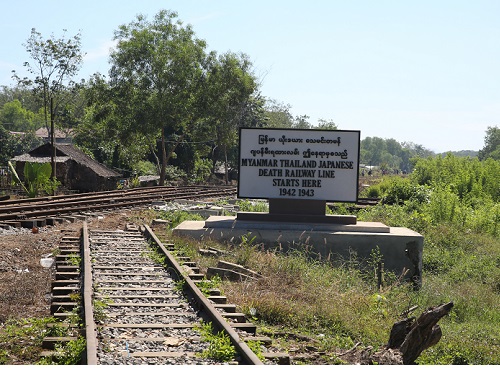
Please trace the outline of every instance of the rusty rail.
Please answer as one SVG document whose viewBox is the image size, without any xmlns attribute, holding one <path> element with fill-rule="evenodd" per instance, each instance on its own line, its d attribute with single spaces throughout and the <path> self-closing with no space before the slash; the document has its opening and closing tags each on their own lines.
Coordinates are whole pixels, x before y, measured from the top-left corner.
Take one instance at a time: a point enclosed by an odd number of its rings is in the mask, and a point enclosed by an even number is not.
<svg viewBox="0 0 500 368">
<path fill-rule="evenodd" d="M 256 355 L 240 337 L 236 331 L 231 327 L 210 302 L 202 293 L 190 277 L 184 274 L 183 269 L 154 233 L 149 226 L 144 225 L 146 235 L 149 239 L 153 240 L 162 251 L 166 257 L 169 264 L 175 270 L 176 274 L 183 278 L 189 290 L 201 307 L 207 314 L 211 320 L 215 323 L 218 329 L 223 330 L 227 333 L 231 341 L 240 354 L 245 364 L 254 365 L 261 365 L 263 364 Z"/>
</svg>

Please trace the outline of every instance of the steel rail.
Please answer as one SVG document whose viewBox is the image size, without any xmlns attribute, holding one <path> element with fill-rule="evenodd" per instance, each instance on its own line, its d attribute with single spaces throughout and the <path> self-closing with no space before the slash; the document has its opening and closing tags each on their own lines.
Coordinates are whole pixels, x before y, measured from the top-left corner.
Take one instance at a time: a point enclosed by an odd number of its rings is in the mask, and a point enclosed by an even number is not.
<svg viewBox="0 0 500 368">
<path fill-rule="evenodd" d="M 127 196 L 119 195 L 113 195 L 111 192 L 96 199 L 87 200 L 83 197 L 78 200 L 62 201 L 47 203 L 29 204 L 19 207 L 0 207 L 0 220 L 16 220 L 20 217 L 25 218 L 33 218 L 59 215 L 65 213 L 70 213 L 86 211 L 143 205 L 151 203 L 155 200 L 187 199 L 231 195 L 235 194 L 235 188 L 227 188 L 199 187 L 172 191 L 168 192 L 150 192 Z"/>
<path fill-rule="evenodd" d="M 153 240 L 162 251 L 166 257 L 169 264 L 175 271 L 178 275 L 184 279 L 185 283 L 196 300 L 201 307 L 209 317 L 216 325 L 219 330 L 224 330 L 228 335 L 232 343 L 240 354 L 245 364 L 252 365 L 264 365 L 257 356 L 240 337 L 238 334 L 220 314 L 213 305 L 202 293 L 190 277 L 186 275 L 180 265 L 157 237 L 148 225 L 144 225 L 144 232 L 149 239 Z"/>
<path fill-rule="evenodd" d="M 93 315 L 93 310 L 92 299 L 93 295 L 92 274 L 92 268 L 90 252 L 89 234 L 87 222 L 85 221 L 82 228 L 83 254 L 83 263 L 84 267 L 83 272 L 83 298 L 85 322 L 86 350 L 86 365 L 97 365 L 97 350 L 96 327 Z"/>
<path fill-rule="evenodd" d="M 48 202 L 46 203 L 72 200 L 76 200 L 84 198 L 103 198 L 111 196 L 109 195 L 118 196 L 124 196 L 136 194 L 142 194 L 169 191 L 179 191 L 193 189 L 203 190 L 206 189 L 215 188 L 214 186 L 204 185 L 188 185 L 183 187 L 175 186 L 165 186 L 145 187 L 141 187 L 108 191 L 82 193 L 63 195 L 38 197 L 34 198 L 23 198 L 0 201 L 0 208 L 11 206 L 27 204 L 28 205 L 39 202 Z M 224 186 L 221 188 L 233 188 L 228 186 Z"/>
</svg>

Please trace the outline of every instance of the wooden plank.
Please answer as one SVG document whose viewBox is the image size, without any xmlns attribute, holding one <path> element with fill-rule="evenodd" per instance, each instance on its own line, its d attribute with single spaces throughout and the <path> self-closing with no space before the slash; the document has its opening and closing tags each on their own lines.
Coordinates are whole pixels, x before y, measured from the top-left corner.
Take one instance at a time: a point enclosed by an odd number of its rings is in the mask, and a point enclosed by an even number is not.
<svg viewBox="0 0 500 368">
<path fill-rule="evenodd" d="M 115 291 L 171 291 L 174 289 L 172 288 L 164 288 L 144 287 L 98 287 L 97 289 L 100 291 L 104 290 Z"/>
<path fill-rule="evenodd" d="M 99 293 L 96 293 L 93 295 L 97 296 L 101 296 L 106 298 L 107 299 L 135 299 L 139 298 L 150 299 L 166 299 L 179 298 L 179 296 L 177 295 L 166 295 L 162 294 L 154 295 L 111 295 Z"/>
<path fill-rule="evenodd" d="M 126 351 L 122 351 L 122 355 L 124 356 L 131 357 L 153 357 L 151 358 L 158 357 L 166 358 L 187 357 L 195 357 L 197 353 L 193 352 L 167 352 L 163 351 L 155 352 L 139 352 L 129 353 Z"/>
<path fill-rule="evenodd" d="M 186 304 L 174 303 L 109 303 L 107 304 L 108 306 L 123 307 L 127 306 L 146 307 L 181 307 L 185 305 Z"/>
<path fill-rule="evenodd" d="M 189 328 L 193 328 L 196 324 L 182 324 L 174 323 L 170 324 L 156 323 L 136 324 L 116 323 L 106 323 L 99 326 L 110 328 L 133 328 L 152 329 L 156 329 L 169 328 L 174 329 Z"/>
</svg>

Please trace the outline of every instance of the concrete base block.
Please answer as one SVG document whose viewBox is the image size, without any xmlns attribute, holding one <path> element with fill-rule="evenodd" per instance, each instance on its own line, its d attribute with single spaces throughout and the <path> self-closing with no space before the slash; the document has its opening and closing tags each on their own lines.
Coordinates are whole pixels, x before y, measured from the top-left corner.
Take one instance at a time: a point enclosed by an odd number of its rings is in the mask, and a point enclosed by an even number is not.
<svg viewBox="0 0 500 368">
<path fill-rule="evenodd" d="M 370 259 L 371 252 L 378 247 L 383 258 L 384 269 L 393 272 L 398 275 L 405 274 L 405 279 L 411 279 L 420 285 L 422 270 L 423 236 L 407 228 L 389 227 L 381 223 L 367 222 L 358 222 L 354 225 L 297 223 L 241 221 L 234 216 L 212 216 L 205 221 L 186 221 L 177 226 L 173 231 L 174 235 L 189 237 L 197 239 L 210 239 L 225 242 L 239 243 L 243 235 L 250 239 L 255 237 L 253 244 L 263 244 L 266 249 L 274 249 L 278 248 L 284 251 L 306 248 L 323 259 L 337 257 L 341 257 L 347 260 L 355 253 L 359 261 Z"/>
</svg>

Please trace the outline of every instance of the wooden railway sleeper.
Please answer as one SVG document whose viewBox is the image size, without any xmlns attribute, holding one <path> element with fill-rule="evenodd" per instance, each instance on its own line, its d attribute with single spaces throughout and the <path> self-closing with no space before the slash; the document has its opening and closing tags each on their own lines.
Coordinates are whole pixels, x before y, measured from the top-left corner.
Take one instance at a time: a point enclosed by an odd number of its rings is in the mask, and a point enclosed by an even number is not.
<svg viewBox="0 0 500 368">
<path fill-rule="evenodd" d="M 230 326 L 236 330 L 245 331 L 246 333 L 242 341 L 256 341 L 265 346 L 270 346 L 272 343 L 272 339 L 267 336 L 257 336 L 257 327 L 252 323 L 247 320 L 245 314 L 236 312 L 237 306 L 233 304 L 228 304 L 225 296 L 221 295 L 220 290 L 216 289 L 212 289 L 207 299 L 211 301 L 216 309 L 219 310 L 219 314 L 227 320 Z M 206 275 L 199 272 L 199 268 L 195 262 L 191 261 L 190 257 L 182 256 L 177 256 L 176 258 L 182 266 L 184 266 L 192 271 L 188 276 L 193 280 L 194 284 L 202 283 L 206 283 Z M 290 356 L 285 353 L 263 353 L 263 355 L 266 359 L 274 361 L 281 365 L 290 365 Z M 168 243 L 167 251 L 175 251 L 175 245 Z M 214 249 L 210 251 L 217 253 Z"/>
<path fill-rule="evenodd" d="M 65 321 L 74 321 L 75 315 L 81 306 L 78 295 L 81 290 L 80 270 L 81 255 L 80 238 L 67 236 L 62 238 L 59 244 L 58 254 L 55 258 L 55 267 L 56 271 L 52 283 L 52 299 L 50 309 L 51 314 L 60 322 L 56 327 L 68 329 L 66 336 L 46 336 L 42 342 L 42 357 L 54 355 L 56 347 L 76 340 L 81 333 L 80 326 Z M 49 329 L 55 325 L 51 323 L 46 325 Z"/>
</svg>

